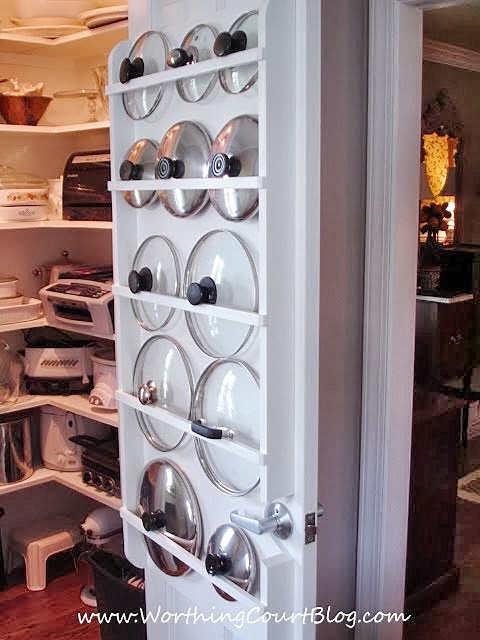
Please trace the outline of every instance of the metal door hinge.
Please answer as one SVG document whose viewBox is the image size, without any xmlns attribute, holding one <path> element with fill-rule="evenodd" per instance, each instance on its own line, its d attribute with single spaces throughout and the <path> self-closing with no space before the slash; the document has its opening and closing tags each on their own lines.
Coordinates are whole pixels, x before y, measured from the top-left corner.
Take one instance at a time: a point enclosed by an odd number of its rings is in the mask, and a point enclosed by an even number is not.
<svg viewBox="0 0 480 640">
<path fill-rule="evenodd" d="M 309 544 L 316 541 L 317 527 L 317 519 L 321 517 L 324 512 L 322 504 L 318 504 L 317 512 L 310 512 L 305 515 L 305 544 Z"/>
</svg>

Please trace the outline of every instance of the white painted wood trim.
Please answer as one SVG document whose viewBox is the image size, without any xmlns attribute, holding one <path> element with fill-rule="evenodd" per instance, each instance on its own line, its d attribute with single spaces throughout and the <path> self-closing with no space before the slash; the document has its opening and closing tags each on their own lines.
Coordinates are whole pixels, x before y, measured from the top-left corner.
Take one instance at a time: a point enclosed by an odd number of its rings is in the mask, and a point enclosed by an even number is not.
<svg viewBox="0 0 480 640">
<path fill-rule="evenodd" d="M 423 59 L 427 61 L 454 67 L 470 71 L 480 72 L 480 53 L 450 44 L 429 39 L 424 39 L 423 44 Z"/>
</svg>

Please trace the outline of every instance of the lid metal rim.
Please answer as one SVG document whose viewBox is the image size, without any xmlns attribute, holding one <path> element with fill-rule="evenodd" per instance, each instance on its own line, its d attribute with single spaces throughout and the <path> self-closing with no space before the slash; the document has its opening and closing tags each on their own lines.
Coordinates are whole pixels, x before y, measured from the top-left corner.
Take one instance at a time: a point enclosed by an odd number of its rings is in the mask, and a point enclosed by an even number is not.
<svg viewBox="0 0 480 640">
<path fill-rule="evenodd" d="M 145 419 L 145 415 L 140 411 L 136 410 L 135 412 L 139 426 L 144 436 L 151 446 L 157 450 L 164 453 L 172 451 L 179 447 L 185 439 L 187 434 L 183 433 L 178 441 L 172 446 L 166 445 L 157 435 L 152 433 Z"/>
<path fill-rule="evenodd" d="M 156 327 L 150 326 L 147 323 L 142 317 L 138 308 L 145 304 L 149 304 L 141 301 L 132 299 L 131 302 L 132 311 L 137 322 L 141 328 L 147 331 L 151 332 L 160 330 L 167 326 L 171 320 L 175 312 L 175 308 L 171 308 L 166 318 L 163 323 Z M 178 296 L 178 292 L 176 295 Z"/>
<path fill-rule="evenodd" d="M 226 74 L 236 68 L 234 67 L 231 68 L 223 69 L 219 72 L 219 81 L 222 88 L 225 92 L 231 95 L 239 95 L 245 92 L 255 85 L 258 79 L 258 68 L 255 72 L 242 88 L 237 91 L 233 91 L 228 87 L 226 79 Z"/>
<path fill-rule="evenodd" d="M 198 337 L 197 332 L 193 323 L 193 319 L 199 317 L 208 318 L 213 316 L 200 316 L 191 312 L 185 311 L 185 317 L 188 329 L 192 338 L 199 349 L 208 356 L 216 358 L 228 358 L 237 355 L 244 347 L 248 342 L 255 327 L 252 325 L 246 325 L 244 338 L 241 342 L 232 352 L 226 353 L 218 353 L 204 345 Z"/>
</svg>

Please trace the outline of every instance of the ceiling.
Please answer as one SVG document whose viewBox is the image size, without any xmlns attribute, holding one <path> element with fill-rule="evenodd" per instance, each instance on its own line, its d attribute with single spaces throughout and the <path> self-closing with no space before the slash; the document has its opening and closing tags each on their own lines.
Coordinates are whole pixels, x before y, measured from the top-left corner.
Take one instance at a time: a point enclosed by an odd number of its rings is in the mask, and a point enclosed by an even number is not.
<svg viewBox="0 0 480 640">
<path fill-rule="evenodd" d="M 423 15 L 424 27 L 424 37 L 462 47 L 480 52 L 480 0 L 466 0 L 460 4 L 441 9 L 425 10 Z"/>
</svg>

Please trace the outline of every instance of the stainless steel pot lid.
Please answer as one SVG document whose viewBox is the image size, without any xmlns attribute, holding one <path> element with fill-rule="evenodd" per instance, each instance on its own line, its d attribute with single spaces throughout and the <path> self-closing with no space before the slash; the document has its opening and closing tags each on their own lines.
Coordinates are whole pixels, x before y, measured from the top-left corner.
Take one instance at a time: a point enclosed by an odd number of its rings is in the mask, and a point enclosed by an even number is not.
<svg viewBox="0 0 480 640">
<path fill-rule="evenodd" d="M 233 177 L 240 176 L 258 176 L 258 121 L 256 117 L 248 115 L 244 115 L 231 119 L 218 134 L 212 144 L 209 157 L 209 177 L 217 178 L 227 176 Z M 238 221 L 251 217 L 258 212 L 258 189 L 242 189 L 226 188 L 208 190 L 214 208 L 227 220 Z"/>
<path fill-rule="evenodd" d="M 170 47 L 164 34 L 156 31 L 148 31 L 141 35 L 134 44 L 127 58 L 122 61 L 119 71 L 119 80 L 124 84 L 128 83 L 131 79 L 148 75 L 165 70 L 166 66 L 166 57 Z M 155 86 L 135 89 L 124 93 L 122 97 L 125 110 L 132 119 L 138 120 L 146 118 L 154 111 L 161 99 L 164 92 L 164 85 L 160 84 Z"/>
<path fill-rule="evenodd" d="M 211 58 L 213 54 L 213 47 L 217 32 L 214 28 L 206 24 L 199 24 L 189 31 L 183 40 L 180 47 L 173 49 L 168 53 L 166 61 L 168 66 L 172 68 L 176 68 L 190 64 L 206 60 Z M 196 102 L 208 96 L 215 84 L 217 77 L 217 72 L 210 72 L 190 78 L 181 79 L 176 82 L 177 90 L 181 98 L 187 102 Z"/>
<path fill-rule="evenodd" d="M 155 460 L 145 469 L 141 483 L 140 492 L 140 514 L 144 528 L 148 531 L 160 531 L 174 542 L 193 555 L 198 557 L 201 551 L 202 537 L 202 522 L 199 504 L 192 486 L 187 477 L 180 468 L 171 462 L 164 460 Z M 145 538 L 150 555 L 157 566 L 165 573 L 172 576 L 182 576 L 190 570 L 188 566 L 145 535 Z"/>
<path fill-rule="evenodd" d="M 149 339 L 142 347 L 137 356 L 134 368 L 133 381 L 133 394 L 137 396 L 142 404 L 162 408 L 175 415 L 186 419 L 190 418 L 193 392 L 193 381 L 189 362 L 181 346 L 172 339 L 165 336 L 156 336 Z M 186 434 L 158 419 L 152 417 L 140 411 L 136 411 L 137 418 L 143 433 L 152 446 L 161 451 L 170 451 L 177 447 L 183 440 Z"/>
<path fill-rule="evenodd" d="M 127 152 L 119 168 L 120 180 L 146 180 L 155 178 L 155 166 L 157 151 L 158 148 L 156 143 L 149 139 L 140 139 L 131 146 Z M 122 194 L 127 203 L 136 208 L 140 208 L 155 201 L 157 194 L 155 190 L 151 191 L 141 190 L 134 190 L 132 191 L 122 191 Z"/>
<path fill-rule="evenodd" d="M 204 128 L 194 122 L 184 121 L 175 124 L 167 131 L 158 148 L 156 168 L 156 176 L 161 179 L 176 178 L 206 178 L 208 174 L 208 161 L 211 142 L 208 134 Z M 206 189 L 192 189 L 186 190 L 180 188 L 172 190 L 158 190 L 161 203 L 173 216 L 186 217 L 197 213 L 208 202 L 208 194 Z"/>
<path fill-rule="evenodd" d="M 216 529 L 210 537 L 207 548 L 207 554 L 205 560 L 205 566 L 208 573 L 213 576 L 222 575 L 240 588 L 248 592 L 252 592 L 257 574 L 257 563 L 254 548 L 246 534 L 239 527 L 229 524 L 223 524 Z M 216 591 L 225 599 L 234 602 L 233 598 L 215 585 L 213 585 Z"/>
<path fill-rule="evenodd" d="M 195 391 L 192 430 L 196 428 L 195 421 L 212 430 L 212 437 L 216 437 L 213 432 L 219 429 L 233 432 L 233 439 L 237 442 L 258 448 L 259 440 L 259 384 L 255 372 L 244 362 L 233 359 L 222 359 L 215 361 L 205 369 L 199 380 Z M 195 447 L 201 465 L 207 476 L 217 489 L 227 494 L 236 496 L 245 495 L 254 489 L 259 484 L 259 470 L 257 464 L 247 461 L 224 449 L 209 444 L 204 440 L 194 436 Z"/>
<path fill-rule="evenodd" d="M 256 268 L 252 257 L 244 241 L 234 233 L 224 230 L 213 230 L 203 236 L 192 249 L 187 262 L 184 279 L 184 295 L 193 306 L 200 304 L 216 304 L 223 307 L 248 311 L 256 311 L 258 306 L 258 286 Z M 212 357 L 227 357 L 235 354 L 245 345 L 253 330 L 252 326 L 230 320 L 207 315 L 186 312 L 186 321 L 191 334 L 198 347 Z"/>
<path fill-rule="evenodd" d="M 134 258 L 128 281 L 130 290 L 134 293 L 146 291 L 174 296 L 178 296 L 180 292 L 180 273 L 178 259 L 174 245 L 166 238 L 162 236 L 150 236 L 139 247 Z M 138 324 L 148 331 L 157 331 L 166 325 L 172 317 L 174 310 L 164 304 L 145 302 L 138 300 L 132 300 L 132 309 Z"/>
<path fill-rule="evenodd" d="M 216 55 L 222 57 L 240 51 L 258 47 L 258 11 L 250 11 L 237 19 L 231 26 L 229 31 L 220 33 L 215 40 L 214 47 L 214 51 Z M 221 70 L 219 75 L 222 88 L 227 92 L 233 94 L 237 94 L 245 91 L 254 85 L 258 77 L 258 65 L 256 62 L 243 66 L 230 68 Z"/>
</svg>

